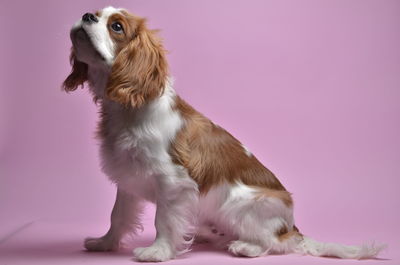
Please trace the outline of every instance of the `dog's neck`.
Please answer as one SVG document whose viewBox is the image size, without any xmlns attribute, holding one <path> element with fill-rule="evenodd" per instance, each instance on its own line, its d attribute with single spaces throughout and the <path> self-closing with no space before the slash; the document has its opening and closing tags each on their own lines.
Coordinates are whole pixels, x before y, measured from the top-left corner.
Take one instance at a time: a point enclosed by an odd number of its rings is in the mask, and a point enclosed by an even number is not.
<svg viewBox="0 0 400 265">
<path fill-rule="evenodd" d="M 96 100 L 104 100 L 105 98 L 105 92 L 109 76 L 111 72 L 111 69 L 107 69 L 106 67 L 97 68 L 93 67 L 89 67 L 88 70 L 88 79 L 90 87 L 90 90 Z"/>
</svg>

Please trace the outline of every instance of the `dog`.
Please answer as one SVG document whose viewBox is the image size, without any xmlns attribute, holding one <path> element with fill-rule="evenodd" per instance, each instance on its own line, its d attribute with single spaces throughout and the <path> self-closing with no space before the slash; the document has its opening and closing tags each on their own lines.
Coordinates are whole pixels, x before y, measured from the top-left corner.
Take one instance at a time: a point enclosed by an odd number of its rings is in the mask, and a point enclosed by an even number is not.
<svg viewBox="0 0 400 265">
<path fill-rule="evenodd" d="M 384 247 L 379 245 L 348 246 L 339 244 L 318 242 L 304 235 L 296 228 L 293 215 L 293 203 L 291 195 L 273 173 L 261 164 L 251 152 L 228 132 L 208 119 L 188 104 L 175 93 L 172 80 L 169 75 L 165 49 L 156 31 L 148 29 L 145 19 L 120 8 L 108 7 L 94 13 L 86 13 L 73 26 L 70 33 L 72 48 L 70 59 L 72 71 L 63 83 L 63 89 L 68 92 L 75 90 L 86 83 L 100 108 L 100 119 L 97 134 L 101 144 L 100 150 L 102 170 L 117 187 L 117 196 L 111 216 L 111 226 L 103 237 L 85 239 L 84 246 L 88 251 L 108 251 L 117 250 L 124 235 L 142 229 L 140 218 L 145 200 L 156 204 L 155 226 L 157 231 L 155 240 L 151 246 L 134 249 L 133 253 L 138 261 L 167 261 L 189 250 L 193 241 L 211 241 L 223 247 L 236 256 L 256 257 L 274 253 L 298 253 L 319 256 L 359 259 L 375 257 Z"/>
</svg>

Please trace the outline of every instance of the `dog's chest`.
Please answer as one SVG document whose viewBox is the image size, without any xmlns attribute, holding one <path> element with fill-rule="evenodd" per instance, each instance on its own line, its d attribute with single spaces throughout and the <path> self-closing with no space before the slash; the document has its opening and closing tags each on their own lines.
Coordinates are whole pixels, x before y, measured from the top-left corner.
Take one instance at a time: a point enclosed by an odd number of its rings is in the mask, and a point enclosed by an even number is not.
<svg viewBox="0 0 400 265">
<path fill-rule="evenodd" d="M 169 154 L 170 145 L 182 125 L 182 120 L 179 114 L 171 108 L 170 98 L 163 96 L 162 97 L 144 108 L 137 111 L 128 111 L 120 108 L 110 107 L 107 111 L 106 119 L 101 124 L 102 135 L 104 135 L 102 140 L 101 153 L 103 168 L 104 172 L 109 176 L 111 180 L 117 183 L 120 188 L 137 193 L 144 193 L 146 196 L 154 192 L 156 185 L 157 178 L 168 177 L 166 176 L 169 172 L 173 173 L 174 165 Z"/>
</svg>

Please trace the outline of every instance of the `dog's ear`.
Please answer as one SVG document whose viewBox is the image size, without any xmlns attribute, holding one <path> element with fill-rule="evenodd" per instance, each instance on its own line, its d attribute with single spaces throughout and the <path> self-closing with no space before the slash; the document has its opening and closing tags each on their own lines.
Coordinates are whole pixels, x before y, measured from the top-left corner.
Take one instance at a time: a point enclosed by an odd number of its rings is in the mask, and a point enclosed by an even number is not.
<svg viewBox="0 0 400 265">
<path fill-rule="evenodd" d="M 144 18 L 136 22 L 135 29 L 132 39 L 119 53 L 114 61 L 106 89 L 106 93 L 109 98 L 124 105 L 137 108 L 149 101 L 161 95 L 165 86 L 168 71 L 167 62 L 165 56 L 165 51 L 162 45 L 161 39 L 158 38 L 155 31 L 147 29 Z"/>
<path fill-rule="evenodd" d="M 88 79 L 88 65 L 85 63 L 78 61 L 76 58 L 73 48 L 71 49 L 70 62 L 70 63 L 72 67 L 71 73 L 69 75 L 63 83 L 63 89 L 68 92 L 76 90 L 78 86 L 83 86 L 84 84 Z"/>
</svg>

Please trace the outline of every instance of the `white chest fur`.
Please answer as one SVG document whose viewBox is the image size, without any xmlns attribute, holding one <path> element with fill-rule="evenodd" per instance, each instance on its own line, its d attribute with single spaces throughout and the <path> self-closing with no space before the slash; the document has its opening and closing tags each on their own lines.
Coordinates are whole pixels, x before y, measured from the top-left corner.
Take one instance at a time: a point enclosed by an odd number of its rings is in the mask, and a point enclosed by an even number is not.
<svg viewBox="0 0 400 265">
<path fill-rule="evenodd" d="M 180 168 L 174 165 L 168 152 L 171 142 L 175 137 L 177 133 L 183 125 L 183 121 L 180 115 L 173 108 L 175 92 L 169 85 L 162 96 L 145 106 L 139 109 L 129 109 L 111 102 L 104 102 L 105 120 L 102 125 L 105 131 L 103 140 L 101 146 L 101 154 L 103 170 L 120 188 L 149 200 L 154 201 L 154 194 L 158 187 L 158 182 L 167 180 L 182 173 Z"/>
</svg>

